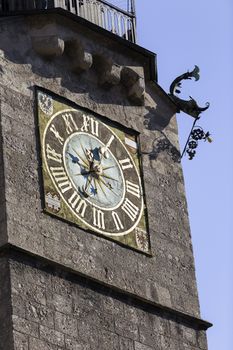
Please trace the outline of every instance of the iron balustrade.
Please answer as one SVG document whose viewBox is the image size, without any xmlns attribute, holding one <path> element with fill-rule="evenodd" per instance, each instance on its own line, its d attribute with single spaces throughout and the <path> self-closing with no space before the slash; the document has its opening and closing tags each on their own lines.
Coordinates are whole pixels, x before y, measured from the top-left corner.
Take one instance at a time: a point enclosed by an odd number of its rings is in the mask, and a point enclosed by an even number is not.
<svg viewBox="0 0 233 350">
<path fill-rule="evenodd" d="M 4 14 L 23 11 L 40 9 L 62 8 L 95 24 L 129 41 L 136 42 L 136 19 L 134 14 L 125 11 L 104 0 L 0 0 L 0 13 Z"/>
</svg>

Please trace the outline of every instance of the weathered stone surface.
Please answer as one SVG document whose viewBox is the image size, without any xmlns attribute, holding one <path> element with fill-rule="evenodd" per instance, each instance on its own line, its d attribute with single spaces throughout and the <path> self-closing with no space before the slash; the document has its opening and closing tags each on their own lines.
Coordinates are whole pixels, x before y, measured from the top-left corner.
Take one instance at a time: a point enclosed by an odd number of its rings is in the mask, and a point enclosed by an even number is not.
<svg viewBox="0 0 233 350">
<path fill-rule="evenodd" d="M 79 40 L 75 40 L 68 42 L 66 42 L 66 51 L 69 56 L 71 59 L 71 68 L 74 72 L 79 73 L 86 71 L 91 68 L 91 67 L 93 63 L 93 58 L 91 53 L 87 52 Z"/>
<path fill-rule="evenodd" d="M 136 323 L 129 322 L 127 319 L 118 317 L 116 320 L 115 325 L 115 327 L 116 333 L 124 337 L 126 337 L 133 340 L 139 340 L 139 332 L 138 327 Z"/>
<path fill-rule="evenodd" d="M 135 342 L 135 350 L 152 350 L 153 348 L 147 346 L 141 343 L 137 342 Z"/>
<path fill-rule="evenodd" d="M 75 337 L 77 334 L 77 321 L 74 317 L 65 315 L 61 313 L 57 312 L 55 312 L 55 329 L 59 331 L 72 337 Z"/>
<path fill-rule="evenodd" d="M 27 301 L 26 304 L 26 318 L 33 321 L 34 322 L 36 322 L 40 324 L 52 327 L 54 326 L 54 317 L 53 312 L 46 307 L 40 304 L 35 303 L 29 299 L 28 303 Z"/>
<path fill-rule="evenodd" d="M 89 344 L 81 343 L 76 340 L 72 339 L 69 337 L 68 336 L 65 340 L 65 346 L 66 346 L 65 348 L 69 350 L 88 350 L 90 349 L 90 345 Z"/>
<path fill-rule="evenodd" d="M 0 256 L 0 350 L 4 350 L 7 349 L 12 350 L 14 349 L 13 344 L 13 336 L 12 331 L 13 325 L 12 326 L 11 304 L 10 282 L 9 267 L 8 260 L 4 257 Z"/>
<path fill-rule="evenodd" d="M 111 57 L 110 58 L 105 56 L 97 55 L 94 60 L 94 66 L 96 71 L 97 71 L 99 78 L 99 85 L 106 89 L 112 88 L 114 86 L 119 84 L 120 83 L 121 75 L 121 66 L 115 63 Z"/>
<path fill-rule="evenodd" d="M 18 332 L 35 337 L 39 337 L 39 327 L 38 323 L 31 322 L 28 320 L 27 320 L 15 315 L 14 314 L 12 319 L 13 321 L 13 328 Z"/>
<path fill-rule="evenodd" d="M 29 345 L 27 349 L 39 350 L 43 349 L 44 350 L 53 350 L 62 349 L 52 345 L 52 344 L 37 338 L 34 338 L 30 337 L 29 340 Z M 26 348 L 24 349 L 26 350 Z"/>
<path fill-rule="evenodd" d="M 47 297 L 47 304 L 52 308 L 57 311 L 61 312 L 65 314 L 69 314 L 72 312 L 73 308 L 72 300 L 72 296 L 68 294 L 65 298 L 65 296 L 54 293 L 51 295 L 49 295 L 49 300 Z"/>
<path fill-rule="evenodd" d="M 27 336 L 24 334 L 15 331 L 13 332 L 14 344 L 14 348 L 12 349 L 19 350 L 28 350 L 29 346 L 28 340 L 28 336 Z M 5 347 L 4 349 L 6 349 Z"/>
<path fill-rule="evenodd" d="M 127 93 L 130 101 L 131 101 L 137 105 L 144 105 L 145 99 L 145 81 L 144 72 L 142 69 L 133 67 L 123 67 L 121 73 L 121 79 L 124 85 L 127 89 Z"/>
<path fill-rule="evenodd" d="M 144 105 L 145 93 L 145 83 L 143 78 L 141 77 L 139 77 L 136 83 L 129 89 L 128 94 L 129 99 L 137 105 Z"/>
<path fill-rule="evenodd" d="M 202 349 L 206 350 L 208 349 L 207 340 L 206 332 L 204 331 L 200 331 L 197 333 L 198 343 L 199 347 Z"/>
<path fill-rule="evenodd" d="M 65 346 L 65 340 L 64 333 L 62 333 L 44 326 L 40 326 L 40 338 L 49 343 L 63 347 Z"/>
<path fill-rule="evenodd" d="M 125 338 L 120 337 L 119 340 L 119 350 L 135 350 L 134 347 L 134 342 L 132 340 Z"/>
<path fill-rule="evenodd" d="M 3 154 L 3 148 L 2 129 L 1 125 L 2 123 L 1 112 L 0 115 L 0 245 L 4 245 L 7 241 L 7 237 L 6 218 L 6 214 L 5 195 L 5 183 Z M 1 93 L 1 88 L 0 90 L 0 95 Z"/>
<path fill-rule="evenodd" d="M 51 36 L 32 37 L 32 46 L 35 51 L 40 55 L 43 57 L 50 59 L 60 56 L 63 54 L 65 45 L 64 41 L 56 36 L 53 36 L 49 35 Z"/>
</svg>

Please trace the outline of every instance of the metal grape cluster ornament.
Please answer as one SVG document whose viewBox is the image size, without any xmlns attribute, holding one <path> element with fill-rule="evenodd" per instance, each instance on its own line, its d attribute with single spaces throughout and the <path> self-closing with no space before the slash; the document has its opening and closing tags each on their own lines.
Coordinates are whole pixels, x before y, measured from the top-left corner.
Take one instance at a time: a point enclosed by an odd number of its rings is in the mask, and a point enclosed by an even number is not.
<svg viewBox="0 0 233 350">
<path fill-rule="evenodd" d="M 192 160 L 196 154 L 196 149 L 198 146 L 198 141 L 202 140 L 212 142 L 209 132 L 204 132 L 202 128 L 195 125 L 200 118 L 201 113 L 207 110 L 210 104 L 207 102 L 205 107 L 200 107 L 194 99 L 190 95 L 190 100 L 184 100 L 178 97 L 176 94 L 180 94 L 180 90 L 183 80 L 189 80 L 193 78 L 197 81 L 200 79 L 200 70 L 198 66 L 196 66 L 192 72 L 187 72 L 181 75 L 175 79 L 172 83 L 170 87 L 170 92 L 169 96 L 177 107 L 177 112 L 180 113 L 181 111 L 189 115 L 194 118 L 194 121 L 188 138 L 183 151 L 181 157 L 182 158 L 184 154 L 188 154 L 190 160 Z"/>
</svg>

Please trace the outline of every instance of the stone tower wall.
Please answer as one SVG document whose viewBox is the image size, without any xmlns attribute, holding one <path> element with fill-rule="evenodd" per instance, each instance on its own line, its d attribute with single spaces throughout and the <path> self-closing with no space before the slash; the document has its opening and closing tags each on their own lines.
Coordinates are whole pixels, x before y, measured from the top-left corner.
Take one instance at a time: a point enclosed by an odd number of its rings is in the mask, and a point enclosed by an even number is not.
<svg viewBox="0 0 233 350">
<path fill-rule="evenodd" d="M 2 169 L 0 173 L 1 208 L 3 214 L 6 207 L 6 213 L 0 221 L 1 227 L 0 244 L 10 272 L 11 282 L 8 288 L 13 311 L 14 349 L 32 350 L 47 349 L 101 349 L 128 349 L 139 350 L 162 349 L 206 349 L 205 338 L 202 331 L 207 325 L 200 317 L 189 225 L 182 171 L 179 161 L 178 140 L 174 106 L 159 86 L 150 80 L 149 63 L 149 53 L 127 45 L 90 28 L 86 24 L 58 14 L 38 15 L 0 18 L 0 87 L 2 142 Z M 78 104 L 140 132 L 145 187 L 152 251 L 152 258 L 92 234 L 88 234 L 77 227 L 68 224 L 43 213 L 41 202 L 41 170 L 39 166 L 38 127 L 35 115 L 35 85 L 46 88 Z"/>
</svg>

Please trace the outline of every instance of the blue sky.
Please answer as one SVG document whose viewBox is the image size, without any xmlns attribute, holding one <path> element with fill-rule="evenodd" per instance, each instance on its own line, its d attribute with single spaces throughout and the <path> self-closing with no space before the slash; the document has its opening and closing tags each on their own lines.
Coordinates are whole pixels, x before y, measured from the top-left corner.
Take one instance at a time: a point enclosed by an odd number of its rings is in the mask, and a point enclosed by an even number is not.
<svg viewBox="0 0 233 350">
<path fill-rule="evenodd" d="M 203 106 L 208 100 L 211 105 L 208 111 L 204 113 L 198 124 L 211 133 L 214 141 L 212 144 L 200 143 L 197 152 L 197 156 L 190 162 L 186 156 L 182 161 L 183 165 L 188 203 L 195 259 L 202 318 L 207 319 L 215 325 L 208 332 L 209 350 L 233 350 L 233 337 L 231 313 L 233 312 L 233 267 L 232 250 L 233 246 L 232 231 L 233 226 L 232 219 L 233 171 L 233 146 L 232 142 L 233 120 L 232 112 L 233 50 L 233 4 L 231 0 L 198 0 L 194 1 L 180 0 L 136 0 L 138 41 L 140 45 L 158 54 L 158 63 L 159 83 L 167 92 L 172 79 L 188 70 L 192 70 L 195 64 L 199 66 L 201 71 L 201 79 L 197 82 L 184 84 L 185 97 L 191 95 Z M 183 114 L 178 114 L 181 148 L 183 147 L 191 127 L 193 119 Z"/>
</svg>

